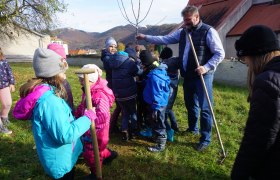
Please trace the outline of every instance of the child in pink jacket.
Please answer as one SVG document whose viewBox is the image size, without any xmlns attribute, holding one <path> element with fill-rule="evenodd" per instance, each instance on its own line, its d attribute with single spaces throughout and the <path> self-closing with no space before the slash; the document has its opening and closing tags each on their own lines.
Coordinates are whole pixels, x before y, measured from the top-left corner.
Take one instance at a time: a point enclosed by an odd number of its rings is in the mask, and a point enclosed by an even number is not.
<svg viewBox="0 0 280 180">
<path fill-rule="evenodd" d="M 82 67 L 82 69 L 89 68 L 96 69 L 95 73 L 88 74 L 89 79 L 91 96 L 92 100 L 92 104 L 95 109 L 97 117 L 95 120 L 96 131 L 100 157 L 100 165 L 105 164 L 110 162 L 118 156 L 117 152 L 111 150 L 106 147 L 108 143 L 109 139 L 110 112 L 110 109 L 115 99 L 112 90 L 107 87 L 107 81 L 101 78 L 102 70 L 97 66 L 93 64 L 87 64 Z M 90 129 L 83 135 L 82 139 L 84 146 L 84 151 L 83 155 L 85 160 L 91 171 L 91 174 L 89 175 L 89 179 L 95 179 L 96 167 L 95 167 L 93 150 Z M 75 113 L 75 116 L 78 117 L 82 116 L 86 108 L 86 103 L 85 94 L 83 91 L 82 100 Z M 82 74 L 79 74 L 79 79 L 82 86 L 84 85 L 84 78 Z"/>
</svg>

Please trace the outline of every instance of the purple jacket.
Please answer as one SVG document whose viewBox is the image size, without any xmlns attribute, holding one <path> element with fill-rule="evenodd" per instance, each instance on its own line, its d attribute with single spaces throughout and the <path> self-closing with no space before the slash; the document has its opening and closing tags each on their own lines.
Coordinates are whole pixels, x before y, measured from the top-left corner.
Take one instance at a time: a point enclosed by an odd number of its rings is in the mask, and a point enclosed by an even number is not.
<svg viewBox="0 0 280 180">
<path fill-rule="evenodd" d="M 4 60 L 0 60 L 0 89 L 1 89 L 5 88 L 12 84 L 14 85 L 15 84 L 15 80 L 13 75 L 12 72 L 11 68 L 7 61 L 8 60 L 2 59 Z"/>
</svg>

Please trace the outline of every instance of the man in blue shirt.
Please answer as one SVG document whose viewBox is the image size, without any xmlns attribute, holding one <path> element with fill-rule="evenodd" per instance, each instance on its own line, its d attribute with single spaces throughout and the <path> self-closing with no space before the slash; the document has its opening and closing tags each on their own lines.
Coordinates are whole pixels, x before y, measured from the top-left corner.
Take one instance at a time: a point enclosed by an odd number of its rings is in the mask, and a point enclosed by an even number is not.
<svg viewBox="0 0 280 180">
<path fill-rule="evenodd" d="M 212 27 L 202 22 L 200 19 L 198 8 L 194 6 L 186 6 L 181 13 L 185 24 L 181 28 L 170 34 L 163 36 L 154 36 L 139 34 L 135 37 L 139 40 L 145 40 L 151 43 L 158 44 L 174 44 L 179 43 L 179 57 L 181 61 L 180 66 L 180 71 L 181 75 L 184 79 L 184 85 L 183 83 L 185 105 L 188 111 L 188 127 L 187 132 L 195 134 L 199 134 L 198 119 L 200 115 L 200 135 L 201 133 L 200 141 L 196 147 L 196 150 L 201 151 L 208 147 L 211 141 L 212 121 L 212 117 L 211 113 L 202 84 L 200 80 L 200 75 L 203 75 L 204 81 L 209 94 L 210 100 L 213 104 L 212 87 L 214 72 L 219 63 L 224 59 L 225 54 L 222 43 L 216 30 Z M 191 35 L 200 66 L 197 67 L 190 43 L 187 36 L 187 32 Z"/>
</svg>

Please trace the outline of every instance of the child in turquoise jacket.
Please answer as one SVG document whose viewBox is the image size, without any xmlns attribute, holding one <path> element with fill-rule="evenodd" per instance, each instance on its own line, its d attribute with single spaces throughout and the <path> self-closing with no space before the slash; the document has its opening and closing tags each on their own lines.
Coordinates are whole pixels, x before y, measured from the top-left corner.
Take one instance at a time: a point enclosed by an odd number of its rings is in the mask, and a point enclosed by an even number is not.
<svg viewBox="0 0 280 180">
<path fill-rule="evenodd" d="M 83 149 L 80 137 L 89 129 L 92 120 L 96 119 L 96 114 L 94 110 L 87 110 L 83 116 L 76 120 L 75 121 L 71 111 L 71 109 L 65 100 L 67 97 L 67 93 L 62 82 L 64 79 L 64 73 L 68 67 L 66 60 L 53 51 L 48 49 L 38 48 L 35 52 L 33 59 L 33 67 L 36 77 L 21 86 L 20 91 L 20 100 L 16 103 L 13 114 L 16 119 L 27 120 L 31 120 L 32 124 L 32 130 L 39 159 L 46 173 L 54 179 L 65 178 L 74 179 L 74 166 Z"/>
</svg>

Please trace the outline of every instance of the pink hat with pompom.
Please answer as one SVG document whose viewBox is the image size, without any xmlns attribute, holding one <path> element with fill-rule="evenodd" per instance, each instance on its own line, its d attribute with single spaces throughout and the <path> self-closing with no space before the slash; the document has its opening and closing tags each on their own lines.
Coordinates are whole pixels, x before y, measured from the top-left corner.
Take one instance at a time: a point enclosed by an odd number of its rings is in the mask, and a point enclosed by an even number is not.
<svg viewBox="0 0 280 180">
<path fill-rule="evenodd" d="M 65 50 L 63 46 L 57 43 L 52 43 L 48 45 L 47 48 L 48 49 L 55 51 L 56 53 L 65 59 L 66 59 L 66 55 Z"/>
</svg>

